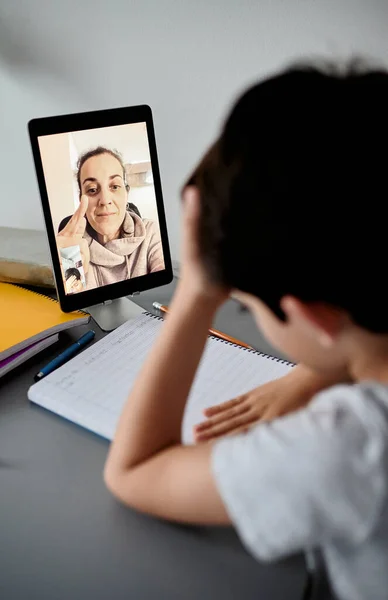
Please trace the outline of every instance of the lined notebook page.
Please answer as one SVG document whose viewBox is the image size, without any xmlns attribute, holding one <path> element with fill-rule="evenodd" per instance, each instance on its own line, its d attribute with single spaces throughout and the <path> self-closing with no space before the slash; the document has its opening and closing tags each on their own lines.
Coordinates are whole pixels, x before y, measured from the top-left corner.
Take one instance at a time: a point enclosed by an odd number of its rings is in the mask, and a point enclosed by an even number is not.
<svg viewBox="0 0 388 600">
<path fill-rule="evenodd" d="M 80 354 L 29 389 L 28 398 L 33 402 L 107 439 L 112 439 L 122 409 L 137 375 L 163 325 L 163 321 L 144 314 L 126 323 Z M 247 351 L 213 338 L 209 338 L 187 403 L 182 428 L 183 442 L 192 443 L 192 426 L 203 419 L 202 408 L 231 399 L 263 383 L 281 376 L 291 368 L 290 364 L 256 353 Z"/>
</svg>

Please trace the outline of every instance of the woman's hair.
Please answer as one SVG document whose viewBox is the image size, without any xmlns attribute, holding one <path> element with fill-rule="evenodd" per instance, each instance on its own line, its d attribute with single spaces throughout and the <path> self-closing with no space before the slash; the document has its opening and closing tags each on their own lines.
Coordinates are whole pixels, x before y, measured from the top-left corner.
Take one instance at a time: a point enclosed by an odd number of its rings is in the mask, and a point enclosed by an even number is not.
<svg viewBox="0 0 388 600">
<path fill-rule="evenodd" d="M 123 179 L 127 192 L 129 192 L 130 188 L 127 182 L 126 176 L 125 165 L 122 157 L 120 153 L 116 150 L 110 149 L 103 146 L 99 146 L 86 152 L 80 156 L 77 162 L 76 175 L 80 198 L 82 194 L 82 187 L 80 177 L 82 167 L 86 161 L 93 157 L 98 156 L 104 154 L 108 154 L 112 156 L 117 159 L 121 166 L 123 173 Z"/>
<path fill-rule="evenodd" d="M 204 157 L 186 184 L 199 187 L 202 209 L 199 235 L 200 251 L 210 277 L 221 284 L 253 294 L 265 302 L 279 318 L 285 318 L 280 306 L 280 299 L 288 293 L 307 302 L 325 302 L 346 310 L 357 324 L 375 332 L 388 332 L 388 286 L 386 282 L 388 204 L 387 197 L 387 156 L 385 150 L 388 137 L 388 73 L 381 69 L 340 69 L 325 65 L 323 69 L 312 66 L 297 66 L 253 86 L 236 103 L 226 121 L 219 137 Z"/>
</svg>

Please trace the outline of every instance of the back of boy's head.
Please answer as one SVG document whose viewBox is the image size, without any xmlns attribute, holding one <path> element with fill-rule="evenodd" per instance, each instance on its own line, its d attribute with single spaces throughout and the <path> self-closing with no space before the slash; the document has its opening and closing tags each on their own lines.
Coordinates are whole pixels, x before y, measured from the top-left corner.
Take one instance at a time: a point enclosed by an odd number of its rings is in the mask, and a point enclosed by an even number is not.
<svg viewBox="0 0 388 600">
<path fill-rule="evenodd" d="M 81 279 L 81 275 L 80 271 L 76 268 L 70 267 L 72 268 L 68 268 L 65 273 L 65 279 L 67 280 L 71 278 L 71 277 L 75 277 L 78 281 L 79 280 Z"/>
<path fill-rule="evenodd" d="M 305 301 L 325 302 L 346 310 L 357 324 L 374 332 L 388 332 L 388 285 L 386 280 L 388 213 L 387 183 L 388 103 L 388 74 L 382 70 L 371 71 L 348 69 L 345 73 L 333 68 L 322 70 L 312 67 L 295 67 L 249 89 L 235 105 L 217 141 L 204 158 L 188 182 L 197 185 L 201 194 L 202 214 L 199 236 L 201 252 L 210 276 L 222 284 L 253 294 L 265 302 L 280 318 L 285 318 L 278 304 L 284 295 L 291 294 Z"/>
</svg>

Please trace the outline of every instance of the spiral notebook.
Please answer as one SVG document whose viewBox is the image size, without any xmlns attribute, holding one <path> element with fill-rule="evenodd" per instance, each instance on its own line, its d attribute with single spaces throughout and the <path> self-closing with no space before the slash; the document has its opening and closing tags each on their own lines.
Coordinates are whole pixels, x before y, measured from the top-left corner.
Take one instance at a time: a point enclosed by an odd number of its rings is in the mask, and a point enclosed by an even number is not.
<svg viewBox="0 0 388 600">
<path fill-rule="evenodd" d="M 80 311 L 69 313 L 64 313 L 55 299 L 40 294 L 10 283 L 0 283 L 0 361 L 4 361 L 9 357 L 38 342 L 61 331 L 80 325 L 85 324 L 89 321 L 90 316 Z M 33 346 L 38 351 L 39 347 Z"/>
<path fill-rule="evenodd" d="M 27 393 L 30 401 L 107 439 L 112 440 L 122 409 L 137 375 L 163 325 L 164 320 L 149 313 L 144 313 L 135 319 L 127 322 L 42 380 L 31 387 Z M 292 367 L 291 363 L 229 343 L 214 337 L 209 337 L 186 407 L 182 427 L 182 438 L 185 443 L 193 443 L 192 426 L 204 419 L 202 411 L 205 407 L 231 399 L 261 384 L 284 375 Z"/>
</svg>

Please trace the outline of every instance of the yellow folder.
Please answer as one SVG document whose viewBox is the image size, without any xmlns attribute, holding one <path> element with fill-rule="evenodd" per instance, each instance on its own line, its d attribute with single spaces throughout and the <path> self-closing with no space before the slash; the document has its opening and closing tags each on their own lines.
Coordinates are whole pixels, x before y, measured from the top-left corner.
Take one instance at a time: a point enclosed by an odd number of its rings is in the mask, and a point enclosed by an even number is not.
<svg viewBox="0 0 388 600">
<path fill-rule="evenodd" d="M 87 323 L 91 317 L 81 311 L 70 313 L 62 312 L 57 301 L 42 295 L 9 283 L 0 283 L 0 360 L 3 360 L 15 353 L 38 341 L 63 330 Z"/>
</svg>

